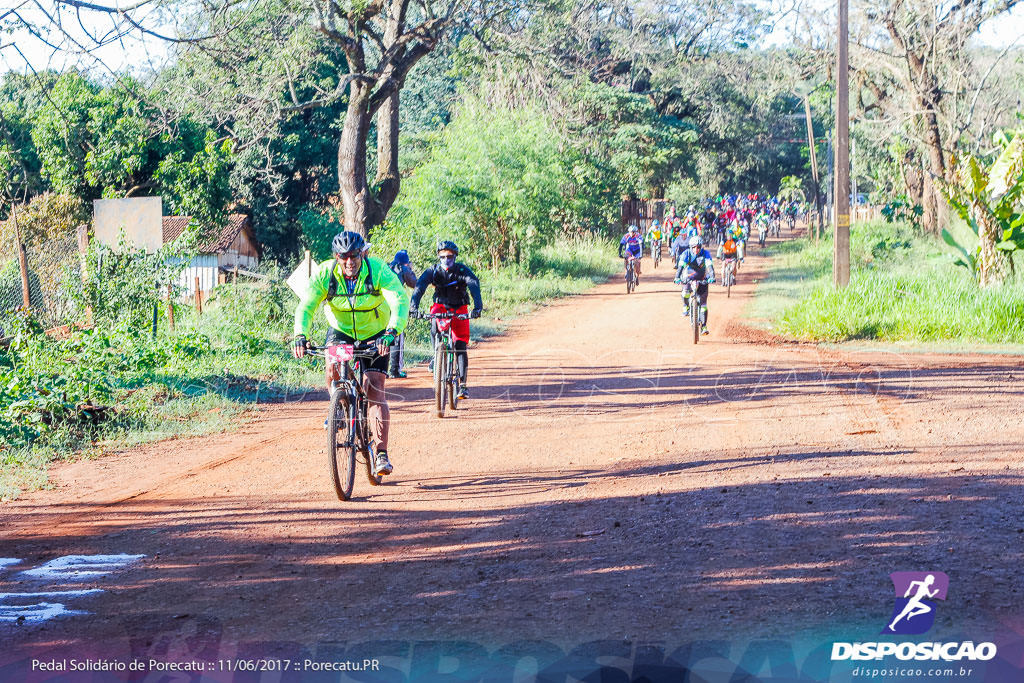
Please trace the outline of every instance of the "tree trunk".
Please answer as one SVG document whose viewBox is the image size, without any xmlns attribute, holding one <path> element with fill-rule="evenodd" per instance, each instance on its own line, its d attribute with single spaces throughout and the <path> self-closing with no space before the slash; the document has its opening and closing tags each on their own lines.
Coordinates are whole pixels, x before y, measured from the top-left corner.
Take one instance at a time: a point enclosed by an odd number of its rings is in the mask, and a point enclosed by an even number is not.
<svg viewBox="0 0 1024 683">
<path fill-rule="evenodd" d="M 937 235 L 940 231 L 939 218 L 940 199 L 938 189 L 938 183 L 946 179 L 946 165 L 938 119 L 936 113 L 939 93 L 930 93 L 930 98 L 923 95 L 918 96 L 918 105 L 925 114 L 923 118 L 924 134 L 928 158 L 928 169 L 923 173 L 922 226 L 925 232 Z"/>
<path fill-rule="evenodd" d="M 396 199 L 400 188 L 400 177 L 398 161 L 399 115 L 399 92 L 397 91 L 382 104 L 377 116 L 378 167 L 374 185 L 376 189 L 376 197 L 373 197 L 373 211 L 371 227 L 382 222 Z"/>
<path fill-rule="evenodd" d="M 932 112 L 924 116 L 927 129 L 925 137 L 928 149 L 929 172 L 924 174 L 922 227 L 927 232 L 937 235 L 940 231 L 940 199 L 938 189 L 938 182 L 946 179 L 946 172 L 945 157 L 942 147 L 937 118 Z"/>
<path fill-rule="evenodd" d="M 345 229 L 356 232 L 366 237 L 370 226 L 373 201 L 367 180 L 366 165 L 367 137 L 370 125 L 370 117 L 368 109 L 369 89 L 361 84 L 353 83 L 350 90 L 350 98 L 338 149 L 338 166 L 339 192 L 341 196 L 343 209 L 343 220 Z"/>
</svg>

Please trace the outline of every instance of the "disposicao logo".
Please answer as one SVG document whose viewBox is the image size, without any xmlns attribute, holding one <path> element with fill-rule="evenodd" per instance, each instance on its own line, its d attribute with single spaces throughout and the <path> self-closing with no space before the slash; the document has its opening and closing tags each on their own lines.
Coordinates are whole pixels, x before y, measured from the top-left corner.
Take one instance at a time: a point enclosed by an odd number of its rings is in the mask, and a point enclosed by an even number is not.
<svg viewBox="0 0 1024 683">
<path fill-rule="evenodd" d="M 950 579 L 944 572 L 935 572 L 894 572 L 890 574 L 896 593 L 895 604 L 889 624 L 881 633 L 886 634 L 916 635 L 926 633 L 934 624 L 936 604 L 931 600 L 937 599 L 942 600 L 946 599 Z"/>
<path fill-rule="evenodd" d="M 884 635 L 917 635 L 925 633 L 931 629 L 935 621 L 936 604 L 934 600 L 946 599 L 950 578 L 943 572 L 934 571 L 929 572 L 894 572 L 890 575 L 895 589 L 895 604 L 887 626 L 880 632 Z M 989 642 L 975 643 L 971 641 L 958 642 L 834 642 L 831 655 L 831 660 L 879 660 L 892 655 L 900 660 L 987 661 L 996 656 L 997 650 L 995 644 Z"/>
</svg>

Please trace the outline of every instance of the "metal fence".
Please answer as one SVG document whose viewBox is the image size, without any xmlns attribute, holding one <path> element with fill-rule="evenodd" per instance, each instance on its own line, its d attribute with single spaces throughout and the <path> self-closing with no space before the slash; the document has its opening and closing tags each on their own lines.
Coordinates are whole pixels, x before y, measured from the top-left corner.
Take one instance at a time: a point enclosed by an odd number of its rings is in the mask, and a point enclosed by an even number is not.
<svg viewBox="0 0 1024 683">
<path fill-rule="evenodd" d="M 77 321 L 81 316 L 72 295 L 75 287 L 81 283 L 81 262 L 78 237 L 75 233 L 63 234 L 30 244 L 20 245 L 16 239 L 10 236 L 0 240 L 0 329 L 15 310 L 28 307 L 45 328 L 57 327 Z M 19 251 L 24 247 L 24 267 L 21 262 Z"/>
</svg>

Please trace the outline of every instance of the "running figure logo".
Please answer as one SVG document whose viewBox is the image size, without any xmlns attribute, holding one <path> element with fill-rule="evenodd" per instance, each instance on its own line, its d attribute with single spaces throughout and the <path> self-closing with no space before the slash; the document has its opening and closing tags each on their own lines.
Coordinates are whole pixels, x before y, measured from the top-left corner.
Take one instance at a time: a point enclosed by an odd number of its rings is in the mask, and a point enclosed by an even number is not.
<svg viewBox="0 0 1024 683">
<path fill-rule="evenodd" d="M 944 572 L 935 572 L 895 572 L 890 575 L 895 588 L 896 598 L 891 620 L 882 633 L 912 635 L 925 633 L 933 626 L 935 615 L 935 606 L 934 599 L 945 600 L 950 579 Z"/>
</svg>

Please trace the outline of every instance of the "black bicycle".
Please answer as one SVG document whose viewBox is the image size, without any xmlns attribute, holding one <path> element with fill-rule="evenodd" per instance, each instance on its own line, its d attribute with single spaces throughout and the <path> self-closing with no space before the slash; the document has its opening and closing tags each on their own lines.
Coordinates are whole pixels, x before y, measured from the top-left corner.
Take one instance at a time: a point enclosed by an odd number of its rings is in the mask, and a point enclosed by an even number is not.
<svg viewBox="0 0 1024 683">
<path fill-rule="evenodd" d="M 708 280 L 691 280 L 684 283 L 684 287 L 690 287 L 689 306 L 689 316 L 693 333 L 693 340 L 694 344 L 698 344 L 701 333 L 701 324 L 699 318 L 700 303 L 699 302 L 698 289 L 700 285 L 708 284 Z"/>
<path fill-rule="evenodd" d="M 332 382 L 327 424 L 328 456 L 332 481 L 339 500 L 346 501 L 350 499 L 353 491 L 356 461 L 365 461 L 366 473 L 371 485 L 380 485 L 383 478 L 374 472 L 374 449 L 370 439 L 367 416 L 368 402 L 363 386 L 364 375 L 363 358 L 359 353 L 372 350 L 376 342 L 358 342 L 354 344 L 333 344 L 321 347 L 308 343 L 307 348 L 311 354 L 324 358 L 326 363 L 336 365 L 339 379 Z"/>
<path fill-rule="evenodd" d="M 658 266 L 662 257 L 662 245 L 661 240 L 654 240 L 651 246 L 653 266 L 656 269 Z"/>
<path fill-rule="evenodd" d="M 418 315 L 423 319 L 432 319 L 436 321 L 436 330 L 433 366 L 436 414 L 439 419 L 444 417 L 446 404 L 453 411 L 457 410 L 462 385 L 457 366 L 454 331 L 452 329 L 452 320 L 470 320 L 470 315 L 447 312 L 445 313 L 428 313 Z"/>
<path fill-rule="evenodd" d="M 636 264 L 637 258 L 631 255 L 626 257 L 626 271 L 625 276 L 627 293 L 632 293 L 635 289 L 638 283 L 638 277 L 636 273 Z"/>
</svg>

